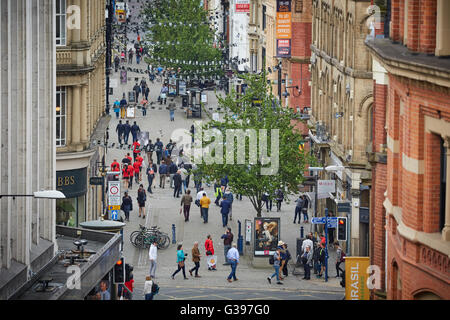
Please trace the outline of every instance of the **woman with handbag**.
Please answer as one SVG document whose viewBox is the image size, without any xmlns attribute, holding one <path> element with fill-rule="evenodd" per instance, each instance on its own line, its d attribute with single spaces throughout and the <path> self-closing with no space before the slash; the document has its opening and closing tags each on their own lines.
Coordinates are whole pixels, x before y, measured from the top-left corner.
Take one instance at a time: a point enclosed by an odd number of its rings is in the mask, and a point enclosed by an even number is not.
<svg viewBox="0 0 450 320">
<path fill-rule="evenodd" d="M 138 190 L 138 195 L 137 199 L 139 206 L 139 216 L 140 218 L 142 213 L 144 220 L 146 216 L 145 213 L 145 207 L 146 197 L 146 193 L 142 184 L 141 184 Z"/>
<path fill-rule="evenodd" d="M 187 256 L 182 249 L 182 245 L 180 243 L 177 248 L 177 261 L 178 269 L 171 275 L 172 279 L 174 279 L 174 277 L 181 269 L 185 280 L 189 279 L 186 277 L 185 270 L 185 260 L 186 256 Z"/>
<path fill-rule="evenodd" d="M 210 260 L 210 256 L 213 256 L 214 254 L 214 249 L 213 242 L 211 236 L 212 235 L 207 235 L 207 238 L 205 242 L 205 250 L 207 258 L 207 262 L 208 261 Z M 212 271 L 216 271 L 216 264 L 213 264 L 211 267 L 208 263 L 208 270 Z"/>
<path fill-rule="evenodd" d="M 132 205 L 132 200 L 130 196 L 129 196 L 127 192 L 125 192 L 124 195 L 121 206 L 121 210 L 123 210 L 125 214 L 125 217 L 126 221 L 129 221 L 129 212 L 133 210 Z"/>
</svg>

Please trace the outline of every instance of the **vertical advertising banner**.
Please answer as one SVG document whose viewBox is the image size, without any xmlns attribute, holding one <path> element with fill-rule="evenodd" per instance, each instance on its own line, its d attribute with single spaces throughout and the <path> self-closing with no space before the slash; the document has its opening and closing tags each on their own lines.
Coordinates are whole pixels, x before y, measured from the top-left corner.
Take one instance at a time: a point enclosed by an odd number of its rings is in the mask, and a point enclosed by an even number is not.
<svg viewBox="0 0 450 320">
<path fill-rule="evenodd" d="M 255 232 L 254 240 L 254 256 L 267 256 L 272 255 L 275 253 L 278 243 L 280 239 L 280 218 L 255 218 L 254 223 L 254 234 Z"/>
<path fill-rule="evenodd" d="M 291 50 L 292 28 L 292 21 L 291 4 L 291 0 L 277 0 L 277 7 L 276 28 L 277 50 L 277 57 L 283 58 L 287 58 L 291 57 Z"/>
<path fill-rule="evenodd" d="M 370 264 L 370 257 L 345 257 L 345 300 L 370 300 L 370 291 L 367 285 L 367 279 L 370 277 L 367 271 Z"/>
</svg>

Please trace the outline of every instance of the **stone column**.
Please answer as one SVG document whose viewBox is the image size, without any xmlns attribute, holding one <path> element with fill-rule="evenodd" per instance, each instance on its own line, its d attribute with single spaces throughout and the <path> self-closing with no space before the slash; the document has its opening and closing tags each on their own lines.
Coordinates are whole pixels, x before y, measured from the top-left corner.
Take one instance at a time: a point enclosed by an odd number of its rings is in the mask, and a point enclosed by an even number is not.
<svg viewBox="0 0 450 320">
<path fill-rule="evenodd" d="M 450 180 L 450 172 L 449 168 L 450 158 L 450 137 L 445 137 L 444 140 L 444 149 L 446 153 L 445 155 L 446 157 L 446 166 L 447 164 L 446 173 L 446 178 L 447 184 L 445 198 L 446 196 L 446 202 L 445 200 L 446 205 L 445 212 L 445 222 L 444 227 L 442 231 L 442 239 L 445 241 L 450 241 L 450 188 L 448 183 Z"/>
<path fill-rule="evenodd" d="M 77 147 L 80 143 L 80 103 L 81 87 L 80 85 L 76 85 L 72 87 L 72 106 L 71 104 L 72 112 L 72 144 L 75 149 L 77 149 Z"/>
<path fill-rule="evenodd" d="M 81 141 L 83 144 L 88 142 L 87 133 L 87 85 L 82 85 L 81 88 L 81 94 L 80 115 L 80 131 L 81 131 L 80 135 Z"/>
<path fill-rule="evenodd" d="M 81 0 L 81 31 L 80 38 L 82 42 L 87 42 L 88 40 L 88 0 Z"/>
</svg>

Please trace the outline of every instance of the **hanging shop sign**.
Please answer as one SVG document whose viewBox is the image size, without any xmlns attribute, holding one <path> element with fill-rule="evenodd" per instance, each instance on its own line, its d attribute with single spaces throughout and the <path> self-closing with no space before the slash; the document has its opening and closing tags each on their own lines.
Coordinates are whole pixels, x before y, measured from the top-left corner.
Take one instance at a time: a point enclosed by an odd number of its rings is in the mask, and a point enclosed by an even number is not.
<svg viewBox="0 0 450 320">
<path fill-rule="evenodd" d="M 235 12 L 238 13 L 250 13 L 250 0 L 236 0 L 236 8 Z"/>
<path fill-rule="evenodd" d="M 291 57 L 291 50 L 292 28 L 292 19 L 291 4 L 291 0 L 277 0 L 277 5 L 276 28 L 277 50 L 277 57 L 284 58 Z"/>
</svg>

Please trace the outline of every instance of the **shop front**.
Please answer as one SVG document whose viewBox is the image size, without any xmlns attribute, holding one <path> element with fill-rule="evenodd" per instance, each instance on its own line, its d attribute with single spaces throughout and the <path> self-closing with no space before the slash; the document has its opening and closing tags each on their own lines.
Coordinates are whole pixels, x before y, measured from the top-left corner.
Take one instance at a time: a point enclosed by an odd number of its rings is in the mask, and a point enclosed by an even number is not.
<svg viewBox="0 0 450 320">
<path fill-rule="evenodd" d="M 66 199 L 58 199 L 56 202 L 56 221 L 57 225 L 62 225 L 72 227 L 79 227 L 80 223 L 86 221 L 86 204 L 87 182 L 87 168 L 73 170 L 57 171 L 56 176 L 56 180 L 57 190 L 61 191 L 66 197 Z"/>
</svg>

